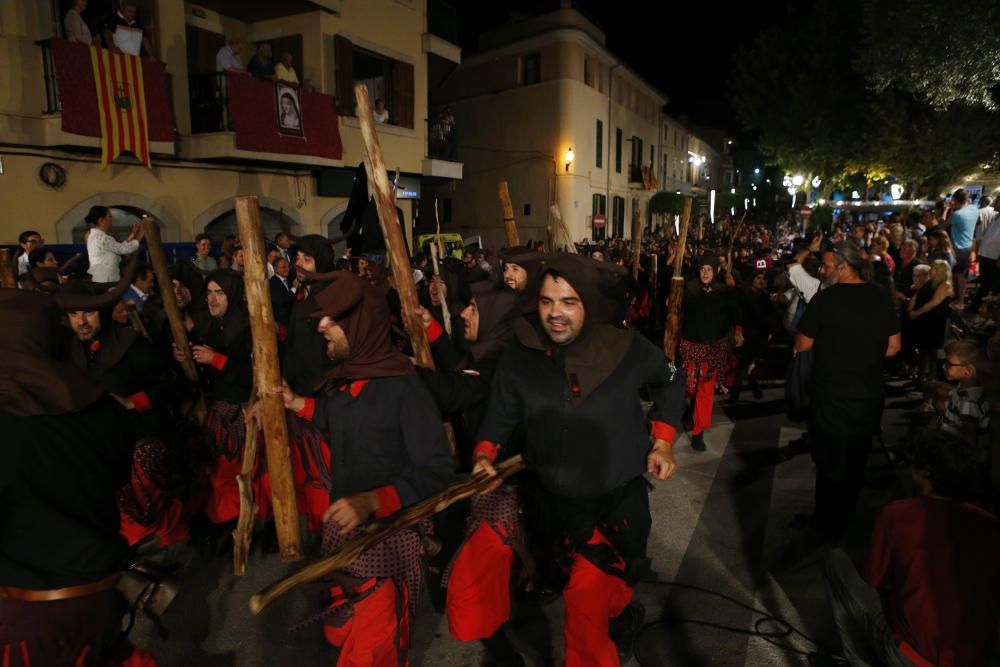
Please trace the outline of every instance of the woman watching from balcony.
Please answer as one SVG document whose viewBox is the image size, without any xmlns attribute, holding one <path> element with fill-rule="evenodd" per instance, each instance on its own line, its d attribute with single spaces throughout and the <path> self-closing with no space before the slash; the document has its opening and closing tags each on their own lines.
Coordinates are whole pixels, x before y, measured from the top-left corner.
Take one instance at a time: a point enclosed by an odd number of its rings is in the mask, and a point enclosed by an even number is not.
<svg viewBox="0 0 1000 667">
<path fill-rule="evenodd" d="M 87 0 L 75 0 L 73 7 L 66 12 L 64 19 L 64 27 L 66 39 L 70 41 L 88 44 L 96 43 L 91 31 L 82 17 L 82 13 L 87 9 Z"/>
</svg>

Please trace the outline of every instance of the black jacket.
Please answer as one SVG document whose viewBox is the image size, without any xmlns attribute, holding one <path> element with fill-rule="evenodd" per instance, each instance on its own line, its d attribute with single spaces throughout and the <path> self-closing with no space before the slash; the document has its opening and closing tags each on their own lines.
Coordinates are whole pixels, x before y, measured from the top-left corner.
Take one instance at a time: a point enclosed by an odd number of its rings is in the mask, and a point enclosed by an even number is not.
<svg viewBox="0 0 1000 667">
<path fill-rule="evenodd" d="M 324 434 L 330 450 L 329 471 L 331 500 L 389 486 L 394 487 L 404 508 L 443 489 L 453 479 L 453 467 L 449 444 L 441 420 L 428 391 L 416 375 L 373 379 L 349 384 L 315 399 L 313 421 Z"/>
<path fill-rule="evenodd" d="M 283 283 L 279 276 L 275 275 L 269 279 L 269 287 L 274 317 L 277 323 L 287 325 L 289 321 L 293 307 L 296 302 L 294 293 L 287 287 Z M 286 279 L 291 283 L 291 277 Z"/>
<path fill-rule="evenodd" d="M 237 336 L 227 342 L 221 326 L 216 319 L 209 317 L 204 313 L 195 317 L 195 326 L 191 336 L 191 343 L 207 345 L 226 357 L 221 369 L 213 365 L 198 365 L 202 377 L 206 380 L 212 400 L 222 400 L 237 404 L 243 403 L 249 400 L 253 382 L 253 371 L 251 359 L 252 347 L 252 339 L 249 326 L 245 327 Z"/>
<path fill-rule="evenodd" d="M 741 324 L 740 306 L 732 291 L 724 286 L 715 285 L 711 291 L 702 290 L 697 278 L 687 282 L 683 303 L 682 338 L 695 343 L 711 343 L 728 336 L 731 328 Z"/>
<path fill-rule="evenodd" d="M 129 412 L 135 432 L 136 439 L 163 435 L 170 422 L 169 401 L 177 396 L 183 385 L 177 376 L 168 370 L 162 358 L 148 341 L 130 332 L 114 331 L 101 331 L 99 350 L 91 350 L 92 342 L 70 341 L 69 361 L 86 372 L 96 384 L 109 393 L 125 398 L 132 398 L 138 409 Z"/>
<path fill-rule="evenodd" d="M 316 392 L 323 375 L 330 363 L 326 353 L 326 341 L 317 330 L 318 323 L 308 316 L 319 308 L 310 298 L 297 299 L 292 309 L 288 325 L 288 334 L 282 360 L 282 375 L 294 392 L 304 396 L 313 396 Z M 320 290 L 314 287 L 314 294 Z"/>
<path fill-rule="evenodd" d="M 128 543 L 119 535 L 120 517 L 115 493 L 129 482 L 134 438 L 123 410 L 112 397 L 106 396 L 80 412 L 56 416 L 15 416 L 0 409 L 0 430 L 3 434 L 2 462 L 0 466 L 0 585 L 45 590 L 97 582 L 127 565 Z"/>
<path fill-rule="evenodd" d="M 680 430 L 684 404 L 684 376 L 666 358 L 661 350 L 640 335 L 632 334 L 632 341 L 623 359 L 607 378 L 575 406 L 570 384 L 555 355 L 517 343 L 507 349 L 497 365 L 491 400 L 477 439 L 503 446 L 508 444 L 515 428 L 523 423 L 525 431 L 525 459 L 528 467 L 536 473 L 544 487 L 554 494 L 578 498 L 602 496 L 645 474 L 651 442 L 640 400 L 640 391 L 647 386 L 654 400 L 649 416 L 658 432 L 666 431 L 671 438 L 674 430 Z"/>
</svg>

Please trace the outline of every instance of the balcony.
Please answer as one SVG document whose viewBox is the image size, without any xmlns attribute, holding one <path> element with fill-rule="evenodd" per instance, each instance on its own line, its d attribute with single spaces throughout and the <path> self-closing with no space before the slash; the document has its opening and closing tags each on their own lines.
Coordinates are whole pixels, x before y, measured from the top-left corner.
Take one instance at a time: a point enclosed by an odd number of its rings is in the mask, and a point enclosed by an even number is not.
<svg viewBox="0 0 1000 667">
<path fill-rule="evenodd" d="M 100 108 L 89 46 L 58 39 L 49 39 L 36 42 L 41 57 L 45 97 L 41 119 L 21 116 L 19 128 L 36 144 L 51 146 L 71 146 L 97 148 L 101 146 L 102 128 Z M 169 76 L 163 62 L 142 59 L 141 73 L 149 146 L 152 153 L 174 154 L 174 122 L 169 100 Z M 129 104 L 135 101 L 135 92 L 120 86 L 115 103 L 124 98 Z"/>
<path fill-rule="evenodd" d="M 458 44 L 458 21 L 457 10 L 451 5 L 443 0 L 429 0 L 427 7 L 427 32 L 422 35 L 422 48 L 425 53 L 433 54 L 456 64 L 461 64 L 461 50 Z"/>
<path fill-rule="evenodd" d="M 331 161 L 339 162 L 344 155 L 334 97 L 288 83 L 255 78 L 242 72 L 220 72 L 189 76 L 189 84 L 192 136 L 183 138 L 182 143 L 185 156 L 197 159 L 230 158 L 234 157 L 267 161 L 285 161 L 331 167 Z"/>
<path fill-rule="evenodd" d="M 457 160 L 457 130 L 455 126 L 441 123 L 439 119 L 429 120 L 426 121 L 427 127 L 427 145 L 426 156 L 422 164 L 422 176 L 454 180 L 462 180 L 463 164 Z"/>
</svg>

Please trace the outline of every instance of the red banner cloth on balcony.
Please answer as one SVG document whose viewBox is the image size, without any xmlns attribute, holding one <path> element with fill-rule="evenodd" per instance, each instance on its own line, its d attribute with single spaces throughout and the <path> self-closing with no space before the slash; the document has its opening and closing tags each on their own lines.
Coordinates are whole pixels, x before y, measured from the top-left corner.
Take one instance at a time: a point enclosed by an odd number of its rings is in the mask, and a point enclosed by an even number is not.
<svg viewBox="0 0 1000 667">
<path fill-rule="evenodd" d="M 228 72 L 229 88 L 229 113 L 234 131 L 236 148 L 242 150 L 282 154 L 307 155 L 337 160 L 342 159 L 342 146 L 334 96 L 299 89 L 300 114 L 303 137 L 290 136 L 280 133 L 275 86 L 272 81 L 253 78 L 249 75 L 236 72 Z"/>
<path fill-rule="evenodd" d="M 89 45 L 52 38 L 50 42 L 57 77 L 62 109 L 62 128 L 64 132 L 91 137 L 102 137 L 101 117 L 93 65 Z M 174 142 L 174 126 L 168 94 L 168 82 L 166 68 L 162 62 L 143 59 L 141 73 L 148 128 L 149 140 L 153 142 Z"/>
</svg>

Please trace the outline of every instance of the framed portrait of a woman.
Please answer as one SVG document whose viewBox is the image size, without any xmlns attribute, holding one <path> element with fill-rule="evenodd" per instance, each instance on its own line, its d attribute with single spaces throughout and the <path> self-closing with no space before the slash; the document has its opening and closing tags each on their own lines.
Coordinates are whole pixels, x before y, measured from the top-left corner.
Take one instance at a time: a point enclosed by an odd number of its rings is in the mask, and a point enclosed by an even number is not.
<svg viewBox="0 0 1000 667">
<path fill-rule="evenodd" d="M 279 132 L 284 135 L 302 137 L 303 133 L 299 92 L 297 87 L 280 81 L 275 83 L 276 87 L 277 116 Z"/>
</svg>

